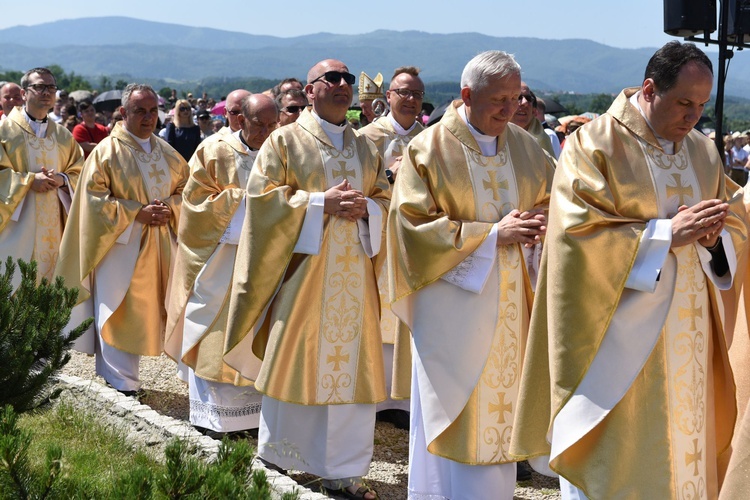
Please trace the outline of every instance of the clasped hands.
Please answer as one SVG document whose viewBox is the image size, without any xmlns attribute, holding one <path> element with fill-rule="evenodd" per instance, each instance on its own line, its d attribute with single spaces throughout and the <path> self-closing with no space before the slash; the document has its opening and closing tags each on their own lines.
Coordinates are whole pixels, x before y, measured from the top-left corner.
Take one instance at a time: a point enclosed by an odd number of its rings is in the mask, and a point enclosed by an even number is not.
<svg viewBox="0 0 750 500">
<path fill-rule="evenodd" d="M 497 223 L 497 246 L 519 243 L 524 244 L 525 247 L 530 248 L 541 242 L 541 236 L 546 235 L 547 225 L 547 221 L 543 210 L 539 209 L 521 212 L 515 208 Z"/>
<path fill-rule="evenodd" d="M 367 200 L 362 192 L 353 188 L 347 179 L 346 179 L 338 185 L 332 187 L 325 191 L 324 196 L 325 200 L 324 207 L 324 213 L 341 217 L 354 222 L 361 218 L 368 217 Z"/>
<path fill-rule="evenodd" d="M 718 199 L 711 199 L 702 201 L 690 207 L 683 205 L 678 208 L 678 212 L 672 219 L 672 247 L 678 247 L 693 243 L 697 241 L 706 248 L 715 246 L 725 224 L 729 209 L 729 204 Z"/>
<path fill-rule="evenodd" d="M 166 204 L 158 199 L 154 199 L 150 204 L 143 206 L 136 216 L 136 220 L 144 225 L 159 226 L 168 224 L 172 215 L 170 207 Z"/>
<path fill-rule="evenodd" d="M 57 189 L 63 186 L 65 182 L 64 176 L 52 170 L 48 170 L 42 166 L 41 172 L 35 173 L 31 188 L 33 191 L 42 193 Z"/>
</svg>

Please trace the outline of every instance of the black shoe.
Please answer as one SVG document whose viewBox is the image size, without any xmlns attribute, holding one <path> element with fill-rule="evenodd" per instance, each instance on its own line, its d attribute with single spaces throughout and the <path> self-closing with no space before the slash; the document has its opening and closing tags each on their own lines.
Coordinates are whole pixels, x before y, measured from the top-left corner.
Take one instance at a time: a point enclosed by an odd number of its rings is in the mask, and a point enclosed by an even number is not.
<svg viewBox="0 0 750 500">
<path fill-rule="evenodd" d="M 266 460 L 259 456 L 255 457 L 262 463 L 265 468 L 276 471 L 283 475 L 287 475 L 288 471 L 280 467 L 273 463 Z"/>
<path fill-rule="evenodd" d="M 222 432 L 198 426 L 192 426 L 199 432 L 204 435 L 213 439 L 220 441 L 226 437 L 231 441 L 236 441 L 252 437 L 257 440 L 258 434 L 258 429 L 253 429 L 237 431 Z"/>
<path fill-rule="evenodd" d="M 376 420 L 379 421 L 392 423 L 396 428 L 408 431 L 410 427 L 410 413 L 404 410 L 392 409 L 383 410 L 376 413 Z"/>
<path fill-rule="evenodd" d="M 517 462 L 517 470 L 516 481 L 530 481 L 532 478 L 532 469 L 530 465 L 529 465 L 527 461 Z"/>
<path fill-rule="evenodd" d="M 122 394 L 126 396 L 135 398 L 137 399 L 145 394 L 145 393 L 142 389 L 136 390 L 121 390 L 114 388 L 109 382 L 105 382 L 107 386 L 116 390 Z"/>
</svg>

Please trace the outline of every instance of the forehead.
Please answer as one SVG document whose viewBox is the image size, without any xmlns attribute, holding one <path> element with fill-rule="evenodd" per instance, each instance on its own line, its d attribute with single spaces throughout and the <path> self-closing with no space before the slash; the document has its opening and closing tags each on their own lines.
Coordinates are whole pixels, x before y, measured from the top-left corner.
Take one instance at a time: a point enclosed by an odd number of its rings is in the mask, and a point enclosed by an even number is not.
<svg viewBox="0 0 750 500">
<path fill-rule="evenodd" d="M 282 98 L 282 103 L 284 106 L 291 105 L 305 105 L 306 103 L 305 99 L 301 97 L 292 96 L 288 95 L 284 95 Z"/>
<path fill-rule="evenodd" d="M 130 104 L 135 107 L 150 108 L 157 107 L 157 100 L 153 94 L 147 91 L 136 91 L 131 94 L 130 99 Z"/>
<path fill-rule="evenodd" d="M 349 72 L 348 68 L 343 62 L 334 60 L 323 61 L 320 65 L 320 72 L 323 73 L 328 71 L 332 71 Z"/>
<path fill-rule="evenodd" d="M 412 90 L 424 90 L 424 85 L 422 81 L 418 76 L 414 76 L 410 74 L 406 73 L 401 73 L 394 78 L 391 83 L 391 88 L 406 88 Z"/>
<path fill-rule="evenodd" d="M 36 83 L 40 83 L 51 84 L 55 83 L 55 79 L 52 75 L 48 74 L 31 73 L 29 76 L 29 80 L 32 84 Z"/>
<path fill-rule="evenodd" d="M 685 97 L 698 101 L 706 101 L 710 98 L 710 94 L 713 83 L 713 77 L 711 73 L 705 66 L 691 62 L 681 68 L 674 86 L 664 93 L 677 98 Z"/>
<path fill-rule="evenodd" d="M 502 77 L 498 76 L 492 76 L 487 79 L 487 85 L 483 88 L 474 92 L 489 95 L 509 95 L 521 93 L 521 82 L 520 75 L 516 74 L 511 74 Z"/>
<path fill-rule="evenodd" d="M 525 82 L 521 82 L 521 86 L 520 88 L 521 92 L 530 92 L 530 88 Z"/>
</svg>

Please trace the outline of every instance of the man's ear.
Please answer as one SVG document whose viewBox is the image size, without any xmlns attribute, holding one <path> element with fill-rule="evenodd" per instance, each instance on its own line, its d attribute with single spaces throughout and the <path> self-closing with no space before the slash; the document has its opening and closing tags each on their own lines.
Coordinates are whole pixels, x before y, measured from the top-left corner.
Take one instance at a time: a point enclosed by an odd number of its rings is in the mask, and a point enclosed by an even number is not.
<svg viewBox="0 0 750 500">
<path fill-rule="evenodd" d="M 647 102 L 653 102 L 656 94 L 656 88 L 653 79 L 647 78 L 643 83 L 641 89 L 642 94 L 644 98 Z"/>
<path fill-rule="evenodd" d="M 463 87 L 461 90 L 461 98 L 465 105 L 470 106 L 471 106 L 471 89 L 468 87 Z"/>
</svg>

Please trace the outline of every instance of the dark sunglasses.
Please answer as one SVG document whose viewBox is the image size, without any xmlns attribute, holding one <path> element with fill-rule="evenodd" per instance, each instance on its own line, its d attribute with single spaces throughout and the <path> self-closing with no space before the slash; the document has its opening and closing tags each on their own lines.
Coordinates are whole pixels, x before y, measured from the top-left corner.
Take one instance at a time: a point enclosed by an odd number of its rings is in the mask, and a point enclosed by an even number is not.
<svg viewBox="0 0 750 500">
<path fill-rule="evenodd" d="M 179 109 L 179 111 L 190 111 L 191 108 L 183 106 L 180 106 Z"/>
<path fill-rule="evenodd" d="M 528 103 L 534 105 L 532 104 L 536 103 L 536 99 L 535 97 L 531 95 L 521 94 L 518 98 L 518 103 L 521 104 L 523 99 L 525 99 Z"/>
<path fill-rule="evenodd" d="M 355 75 L 347 72 L 332 71 L 328 71 L 324 73 L 324 74 L 310 82 L 312 84 L 318 81 L 323 80 L 335 85 L 340 83 L 343 77 L 345 82 L 349 85 L 353 85 L 355 83 L 356 79 Z"/>
<path fill-rule="evenodd" d="M 299 113 L 303 111 L 307 106 L 305 105 L 294 105 L 290 106 L 287 106 L 281 109 L 284 111 L 291 114 Z"/>
</svg>

